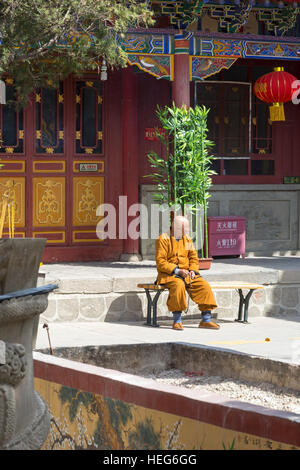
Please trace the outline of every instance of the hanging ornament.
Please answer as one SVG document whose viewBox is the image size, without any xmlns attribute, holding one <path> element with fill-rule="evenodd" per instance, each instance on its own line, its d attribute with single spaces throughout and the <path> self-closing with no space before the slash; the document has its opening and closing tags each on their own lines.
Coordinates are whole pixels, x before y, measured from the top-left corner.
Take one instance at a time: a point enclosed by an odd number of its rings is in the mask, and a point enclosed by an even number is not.
<svg viewBox="0 0 300 470">
<path fill-rule="evenodd" d="M 273 103 L 270 107 L 270 117 L 271 121 L 285 121 L 284 104 L 292 100 L 294 93 L 297 93 L 297 90 L 300 90 L 300 86 L 296 77 L 289 73 L 284 71 L 284 67 L 276 67 L 273 72 L 264 75 L 257 80 L 254 86 L 254 92 L 257 98 L 267 103 Z M 298 82 L 297 87 L 293 86 L 294 82 Z"/>
<path fill-rule="evenodd" d="M 102 62 L 101 68 L 101 72 L 100 77 L 101 81 L 106 81 L 107 79 L 107 69 L 106 60 L 103 59 Z"/>
<path fill-rule="evenodd" d="M 6 104 L 6 86 L 4 81 L 2 80 L 0 80 L 0 104 Z"/>
</svg>

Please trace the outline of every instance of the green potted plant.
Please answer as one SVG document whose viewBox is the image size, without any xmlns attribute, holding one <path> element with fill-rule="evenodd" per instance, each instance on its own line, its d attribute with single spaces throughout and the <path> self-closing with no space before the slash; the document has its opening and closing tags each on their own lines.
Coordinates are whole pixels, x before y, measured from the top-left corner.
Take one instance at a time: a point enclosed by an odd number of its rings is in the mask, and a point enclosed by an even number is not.
<svg viewBox="0 0 300 470">
<path fill-rule="evenodd" d="M 211 164 L 214 158 L 209 152 L 213 144 L 208 138 L 207 117 L 210 110 L 203 106 L 197 106 L 193 108 L 188 108 L 184 105 L 180 108 L 173 103 L 172 107 L 157 108 L 157 114 L 163 131 L 157 130 L 157 135 L 163 145 L 165 156 L 160 156 L 153 151 L 146 155 L 154 172 L 144 177 L 150 177 L 156 185 L 157 190 L 154 194 L 154 201 L 176 208 L 180 207 L 182 214 L 187 215 L 188 210 L 191 216 L 191 224 L 195 234 L 194 241 L 199 254 L 199 269 L 209 269 L 211 260 L 208 256 L 208 235 L 207 218 L 208 200 L 210 196 L 209 189 L 212 183 L 211 176 L 216 173 L 211 169 Z M 206 265 L 202 266 L 204 261 Z"/>
</svg>

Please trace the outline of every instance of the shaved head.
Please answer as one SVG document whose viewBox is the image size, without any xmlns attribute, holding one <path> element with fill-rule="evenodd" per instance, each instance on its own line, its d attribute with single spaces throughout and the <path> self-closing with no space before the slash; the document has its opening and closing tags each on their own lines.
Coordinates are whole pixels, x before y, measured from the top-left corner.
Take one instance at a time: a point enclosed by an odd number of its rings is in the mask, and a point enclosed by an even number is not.
<svg viewBox="0 0 300 470">
<path fill-rule="evenodd" d="M 172 224 L 172 234 L 173 234 L 175 238 L 181 238 L 189 233 L 189 221 L 186 217 L 182 216 L 176 216 L 173 221 Z"/>
</svg>

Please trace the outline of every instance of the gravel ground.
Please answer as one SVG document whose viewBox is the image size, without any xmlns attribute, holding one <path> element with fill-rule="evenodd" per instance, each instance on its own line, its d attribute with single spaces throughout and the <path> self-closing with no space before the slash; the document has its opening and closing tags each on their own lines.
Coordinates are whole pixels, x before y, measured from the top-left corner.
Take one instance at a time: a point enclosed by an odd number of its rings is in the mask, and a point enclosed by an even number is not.
<svg viewBox="0 0 300 470">
<path fill-rule="evenodd" d="M 213 392 L 221 394 L 227 398 L 246 402 L 263 406 L 268 408 L 287 411 L 300 414 L 300 392 L 266 383 L 253 384 L 249 382 L 218 376 L 206 376 L 199 373 L 191 373 L 173 369 L 154 374 L 144 374 L 143 377 L 150 378 L 155 380 L 160 383 L 168 384 L 195 390 L 199 390 L 199 398 L 202 392 Z"/>
</svg>

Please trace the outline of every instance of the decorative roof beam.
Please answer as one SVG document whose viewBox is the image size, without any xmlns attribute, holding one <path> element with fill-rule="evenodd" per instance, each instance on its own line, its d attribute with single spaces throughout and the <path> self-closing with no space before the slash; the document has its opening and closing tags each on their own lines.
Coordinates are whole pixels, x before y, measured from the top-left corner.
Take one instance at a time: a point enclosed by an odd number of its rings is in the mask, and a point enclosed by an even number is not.
<svg viewBox="0 0 300 470">
<path fill-rule="evenodd" d="M 179 29 L 185 29 L 191 24 L 195 22 L 201 15 L 204 2 L 199 0 L 182 1 L 165 1 L 161 2 L 161 11 L 163 15 L 168 15 L 170 18 L 170 23 Z"/>
<path fill-rule="evenodd" d="M 234 33 L 239 31 L 241 27 L 245 25 L 248 21 L 249 15 L 253 7 L 252 1 L 240 0 L 237 5 L 225 6 L 223 5 L 218 7 L 212 8 L 208 10 L 211 18 L 219 20 L 219 31 L 227 33 Z"/>
<path fill-rule="evenodd" d="M 295 26 L 300 10 L 300 1 L 289 0 L 289 1 L 252 0 L 248 1 L 244 0 L 235 0 L 227 1 L 221 0 L 217 1 L 203 0 L 151 0 L 152 8 L 159 7 L 160 15 L 169 17 L 170 23 L 175 29 L 190 29 L 190 26 L 196 22 L 206 14 L 213 19 L 218 21 L 218 26 L 219 32 L 230 33 L 235 33 L 248 23 L 250 13 L 253 11 L 256 15 L 258 20 L 266 24 L 267 30 L 277 36 L 282 36 Z"/>
<path fill-rule="evenodd" d="M 281 9 L 277 9 L 269 10 L 262 9 L 258 10 L 258 20 L 264 22 L 266 26 L 268 31 L 272 32 L 276 36 L 283 36 L 286 32 L 295 27 L 300 10 L 300 4 L 296 9 L 291 6 L 287 6 Z"/>
</svg>

